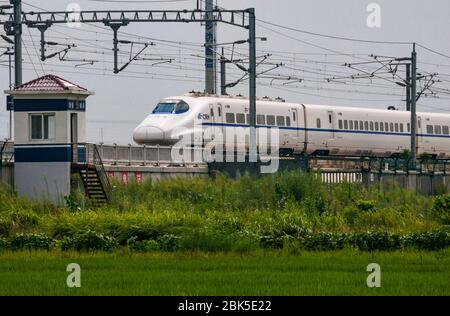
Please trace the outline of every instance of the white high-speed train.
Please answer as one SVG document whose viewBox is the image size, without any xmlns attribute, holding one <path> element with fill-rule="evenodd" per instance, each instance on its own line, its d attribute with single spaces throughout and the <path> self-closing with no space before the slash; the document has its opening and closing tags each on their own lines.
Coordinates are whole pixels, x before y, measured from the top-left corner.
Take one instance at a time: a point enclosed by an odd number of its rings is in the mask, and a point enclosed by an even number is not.
<svg viewBox="0 0 450 316">
<path fill-rule="evenodd" d="M 261 129 L 275 127 L 279 127 L 279 141 L 280 151 L 294 154 L 305 153 L 319 155 L 359 156 L 376 156 L 391 157 L 410 149 L 410 112 L 403 111 L 290 103 L 265 98 L 257 100 L 257 128 Z M 200 121 L 202 128 L 215 127 L 225 135 L 228 129 L 238 127 L 249 128 L 249 100 L 241 97 L 214 96 L 197 93 L 186 94 L 188 95 L 167 98 L 158 103 L 149 116 L 134 130 L 133 136 L 135 143 L 151 145 L 172 145 L 177 143 L 182 136 L 189 136 L 195 132 L 194 123 Z M 427 153 L 440 158 L 450 158 L 450 114 L 418 112 L 417 117 L 417 128 L 418 154 Z M 246 142 L 232 144 L 231 146 L 248 147 L 248 137 Z"/>
</svg>

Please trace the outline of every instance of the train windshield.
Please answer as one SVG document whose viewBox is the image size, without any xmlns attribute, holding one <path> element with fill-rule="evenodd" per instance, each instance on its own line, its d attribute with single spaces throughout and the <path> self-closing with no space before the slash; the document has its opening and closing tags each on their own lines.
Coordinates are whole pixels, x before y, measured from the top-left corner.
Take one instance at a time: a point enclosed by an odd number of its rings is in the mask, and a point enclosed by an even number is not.
<svg viewBox="0 0 450 316">
<path fill-rule="evenodd" d="M 153 111 L 152 114 L 180 114 L 189 111 L 189 105 L 184 101 L 180 100 L 178 101 L 164 101 L 159 103 Z"/>
</svg>

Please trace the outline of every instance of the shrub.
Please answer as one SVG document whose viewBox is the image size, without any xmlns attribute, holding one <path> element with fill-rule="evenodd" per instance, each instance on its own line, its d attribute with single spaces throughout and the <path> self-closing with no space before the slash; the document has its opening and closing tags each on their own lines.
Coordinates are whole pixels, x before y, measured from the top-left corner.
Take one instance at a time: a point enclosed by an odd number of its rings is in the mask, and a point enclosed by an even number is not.
<svg viewBox="0 0 450 316">
<path fill-rule="evenodd" d="M 433 204 L 432 211 L 436 218 L 446 224 L 450 225 L 450 194 L 446 194 L 448 195 L 443 195 L 435 197 L 433 200 Z"/>
<path fill-rule="evenodd" d="M 359 210 L 363 212 L 374 211 L 376 210 L 376 202 L 372 200 L 357 200 L 356 203 L 355 203 L 358 209 Z"/>
<path fill-rule="evenodd" d="M 9 236 L 11 229 L 12 231 L 13 226 L 13 222 L 10 218 L 9 216 L 5 216 L 4 214 L 0 214 L 0 236 Z"/>
<path fill-rule="evenodd" d="M 160 246 L 160 249 L 164 251 L 175 251 L 179 249 L 180 249 L 180 237 L 172 234 L 166 234 L 158 238 L 158 242 Z"/>
<path fill-rule="evenodd" d="M 54 242 L 53 238 L 40 234 L 17 234 L 11 238 L 10 245 L 13 250 L 27 249 L 30 250 L 38 250 L 42 249 L 46 250 L 50 250 Z"/>
<path fill-rule="evenodd" d="M 136 237 L 131 237 L 127 242 L 128 247 L 131 251 L 140 252 L 147 252 L 160 250 L 160 246 L 158 242 L 155 240 L 145 240 L 141 241 L 135 236 Z"/>
<path fill-rule="evenodd" d="M 61 249 L 64 251 L 70 250 L 85 251 L 111 251 L 115 249 L 118 245 L 117 241 L 113 237 L 105 236 L 94 231 L 89 230 L 83 233 L 78 233 L 71 237 L 64 237 L 61 243 Z"/>
<path fill-rule="evenodd" d="M 445 231 L 436 231 L 434 232 L 426 232 L 409 234 L 405 236 L 403 241 L 405 246 L 422 250 L 430 250 L 430 251 L 443 249 L 450 246 L 450 233 Z"/>
<path fill-rule="evenodd" d="M 309 250 L 316 250 L 323 251 L 336 250 L 343 249 L 346 243 L 346 236 L 343 234 L 339 234 L 326 232 L 322 232 L 317 234 L 312 235 L 312 234 L 307 235 L 300 240 L 300 244 L 304 249 Z"/>
<path fill-rule="evenodd" d="M 296 238 L 300 238 L 304 236 L 309 233 L 309 230 L 292 223 L 283 223 L 279 227 L 275 227 L 270 230 L 263 232 L 260 238 L 260 244 L 262 248 L 272 248 L 276 249 L 279 248 L 283 248 L 284 242 L 285 244 L 285 239 L 291 237 Z"/>
<path fill-rule="evenodd" d="M 368 232 L 364 233 L 356 233 L 350 236 L 350 243 L 353 244 L 361 250 L 369 251 L 373 251 L 377 250 L 382 251 L 390 251 L 394 250 L 401 249 L 402 243 L 400 236 L 394 234 L 390 234 L 386 232 Z"/>
<path fill-rule="evenodd" d="M 6 239 L 2 237 L 0 237 L 0 251 L 6 250 L 10 248 L 10 244 L 7 239 Z"/>
</svg>

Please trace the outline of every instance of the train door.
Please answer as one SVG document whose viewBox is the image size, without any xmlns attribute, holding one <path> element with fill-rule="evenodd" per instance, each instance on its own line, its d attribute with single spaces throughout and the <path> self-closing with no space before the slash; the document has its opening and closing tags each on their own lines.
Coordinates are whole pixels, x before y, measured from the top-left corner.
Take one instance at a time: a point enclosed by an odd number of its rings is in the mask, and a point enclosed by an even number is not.
<svg viewBox="0 0 450 316">
<path fill-rule="evenodd" d="M 332 111 L 328 111 L 327 120 L 328 128 L 330 131 L 330 138 L 334 140 L 335 138 L 335 123 L 334 112 Z"/>
<path fill-rule="evenodd" d="M 426 126 L 424 129 L 423 126 L 422 117 L 420 116 L 417 117 L 417 121 L 416 146 L 419 154 L 420 154 L 427 151 L 427 147 L 429 146 L 425 144 L 423 138 L 423 130 L 426 130 Z"/>
<path fill-rule="evenodd" d="M 417 132 L 418 136 L 417 139 L 419 143 L 419 147 L 420 145 L 421 144 L 423 140 L 422 125 L 422 120 L 421 116 L 418 116 L 417 119 L 418 120 L 417 125 Z"/>
<path fill-rule="evenodd" d="M 216 104 L 209 104 L 210 112 L 211 137 L 210 141 L 214 142 L 215 140 L 220 142 L 221 137 L 219 136 L 224 134 L 223 133 L 223 127 L 222 125 L 223 121 L 223 117 L 222 104 L 218 103 Z"/>
<path fill-rule="evenodd" d="M 298 110 L 297 108 L 293 108 L 291 109 L 292 115 L 292 125 L 295 129 L 295 133 L 292 134 L 296 135 L 294 136 L 298 138 L 300 133 L 299 128 L 299 119 Z"/>
</svg>

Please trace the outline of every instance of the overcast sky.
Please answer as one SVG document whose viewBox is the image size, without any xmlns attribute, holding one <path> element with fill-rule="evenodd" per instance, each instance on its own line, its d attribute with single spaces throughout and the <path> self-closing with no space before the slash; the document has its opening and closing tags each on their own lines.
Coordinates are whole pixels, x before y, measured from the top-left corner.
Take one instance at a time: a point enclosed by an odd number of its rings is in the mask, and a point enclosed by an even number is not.
<svg viewBox="0 0 450 316">
<path fill-rule="evenodd" d="M 412 45 L 392 44 L 376 44 L 327 38 L 289 30 L 265 23 L 268 22 L 296 29 L 340 37 L 390 42 L 417 42 L 440 53 L 450 56 L 450 43 L 447 32 L 450 28 L 450 2 L 446 0 L 421 1 L 417 0 L 385 0 L 381 1 L 349 0 L 316 0 L 312 1 L 290 0 L 219 0 L 217 5 L 230 9 L 255 8 L 258 20 L 257 35 L 269 39 L 265 42 L 258 42 L 258 55 L 272 54 L 261 67 L 261 71 L 281 63 L 285 64 L 258 79 L 258 96 L 282 97 L 291 102 L 382 108 L 392 105 L 404 110 L 404 88 L 391 82 L 405 75 L 403 67 L 397 71 L 398 77 L 389 79 L 365 78 L 352 80 L 350 76 L 361 72 L 343 65 L 348 62 L 360 70 L 377 69 L 377 64 L 355 64 L 374 60 L 370 55 L 404 57 L 411 54 Z M 89 97 L 87 105 L 88 141 L 124 144 L 132 143 L 132 131 L 162 98 L 204 89 L 203 52 L 204 28 L 198 24 L 158 23 L 132 24 L 121 29 L 120 39 L 155 43 L 144 51 L 143 59 L 133 63 L 117 76 L 112 73 L 112 32 L 103 25 L 82 25 L 78 28 L 71 28 L 65 25 L 53 26 L 46 32 L 47 40 L 65 44 L 76 44 L 61 61 L 56 57 L 43 62 L 39 62 L 39 35 L 37 30 L 24 28 L 24 83 L 44 74 L 56 74 L 95 92 L 95 96 Z M 419 73 L 440 73 L 434 86 L 438 88 L 440 98 L 421 97 L 418 107 L 419 111 L 446 112 L 450 110 L 450 96 L 445 89 L 450 89 L 450 59 L 418 47 Z M 193 9 L 197 0 L 173 1 L 123 1 L 119 4 L 112 1 L 78 0 L 82 10 L 127 9 Z M 23 5 L 23 11 L 58 10 L 65 11 L 69 1 L 26 0 Z M 247 31 L 220 24 L 218 28 L 218 43 L 225 43 L 247 38 Z M 381 27 L 369 27 L 367 23 L 367 6 L 374 2 L 380 5 Z M 0 139 L 8 136 L 8 117 L 3 100 L 0 112 Z M 0 79 L 2 90 L 8 89 L 7 55 L 0 58 Z M 228 93 L 248 95 L 248 80 L 231 89 Z M 229 83 L 243 75 L 236 66 L 228 65 Z M 130 45 L 121 45 L 120 65 L 129 61 Z M 234 53 L 235 58 L 245 58 L 247 46 L 239 44 Z M 47 54 L 58 51 L 62 46 L 48 48 Z M 0 53 L 6 50 L 7 42 L 0 42 Z M 227 57 L 231 59 L 231 46 L 225 46 Z M 143 47 L 135 44 L 133 52 Z M 81 65 L 87 62 L 93 61 L 93 65 Z M 287 80 L 287 75 L 296 80 Z M 0 0 L 1 5 L 8 2 Z"/>
</svg>

